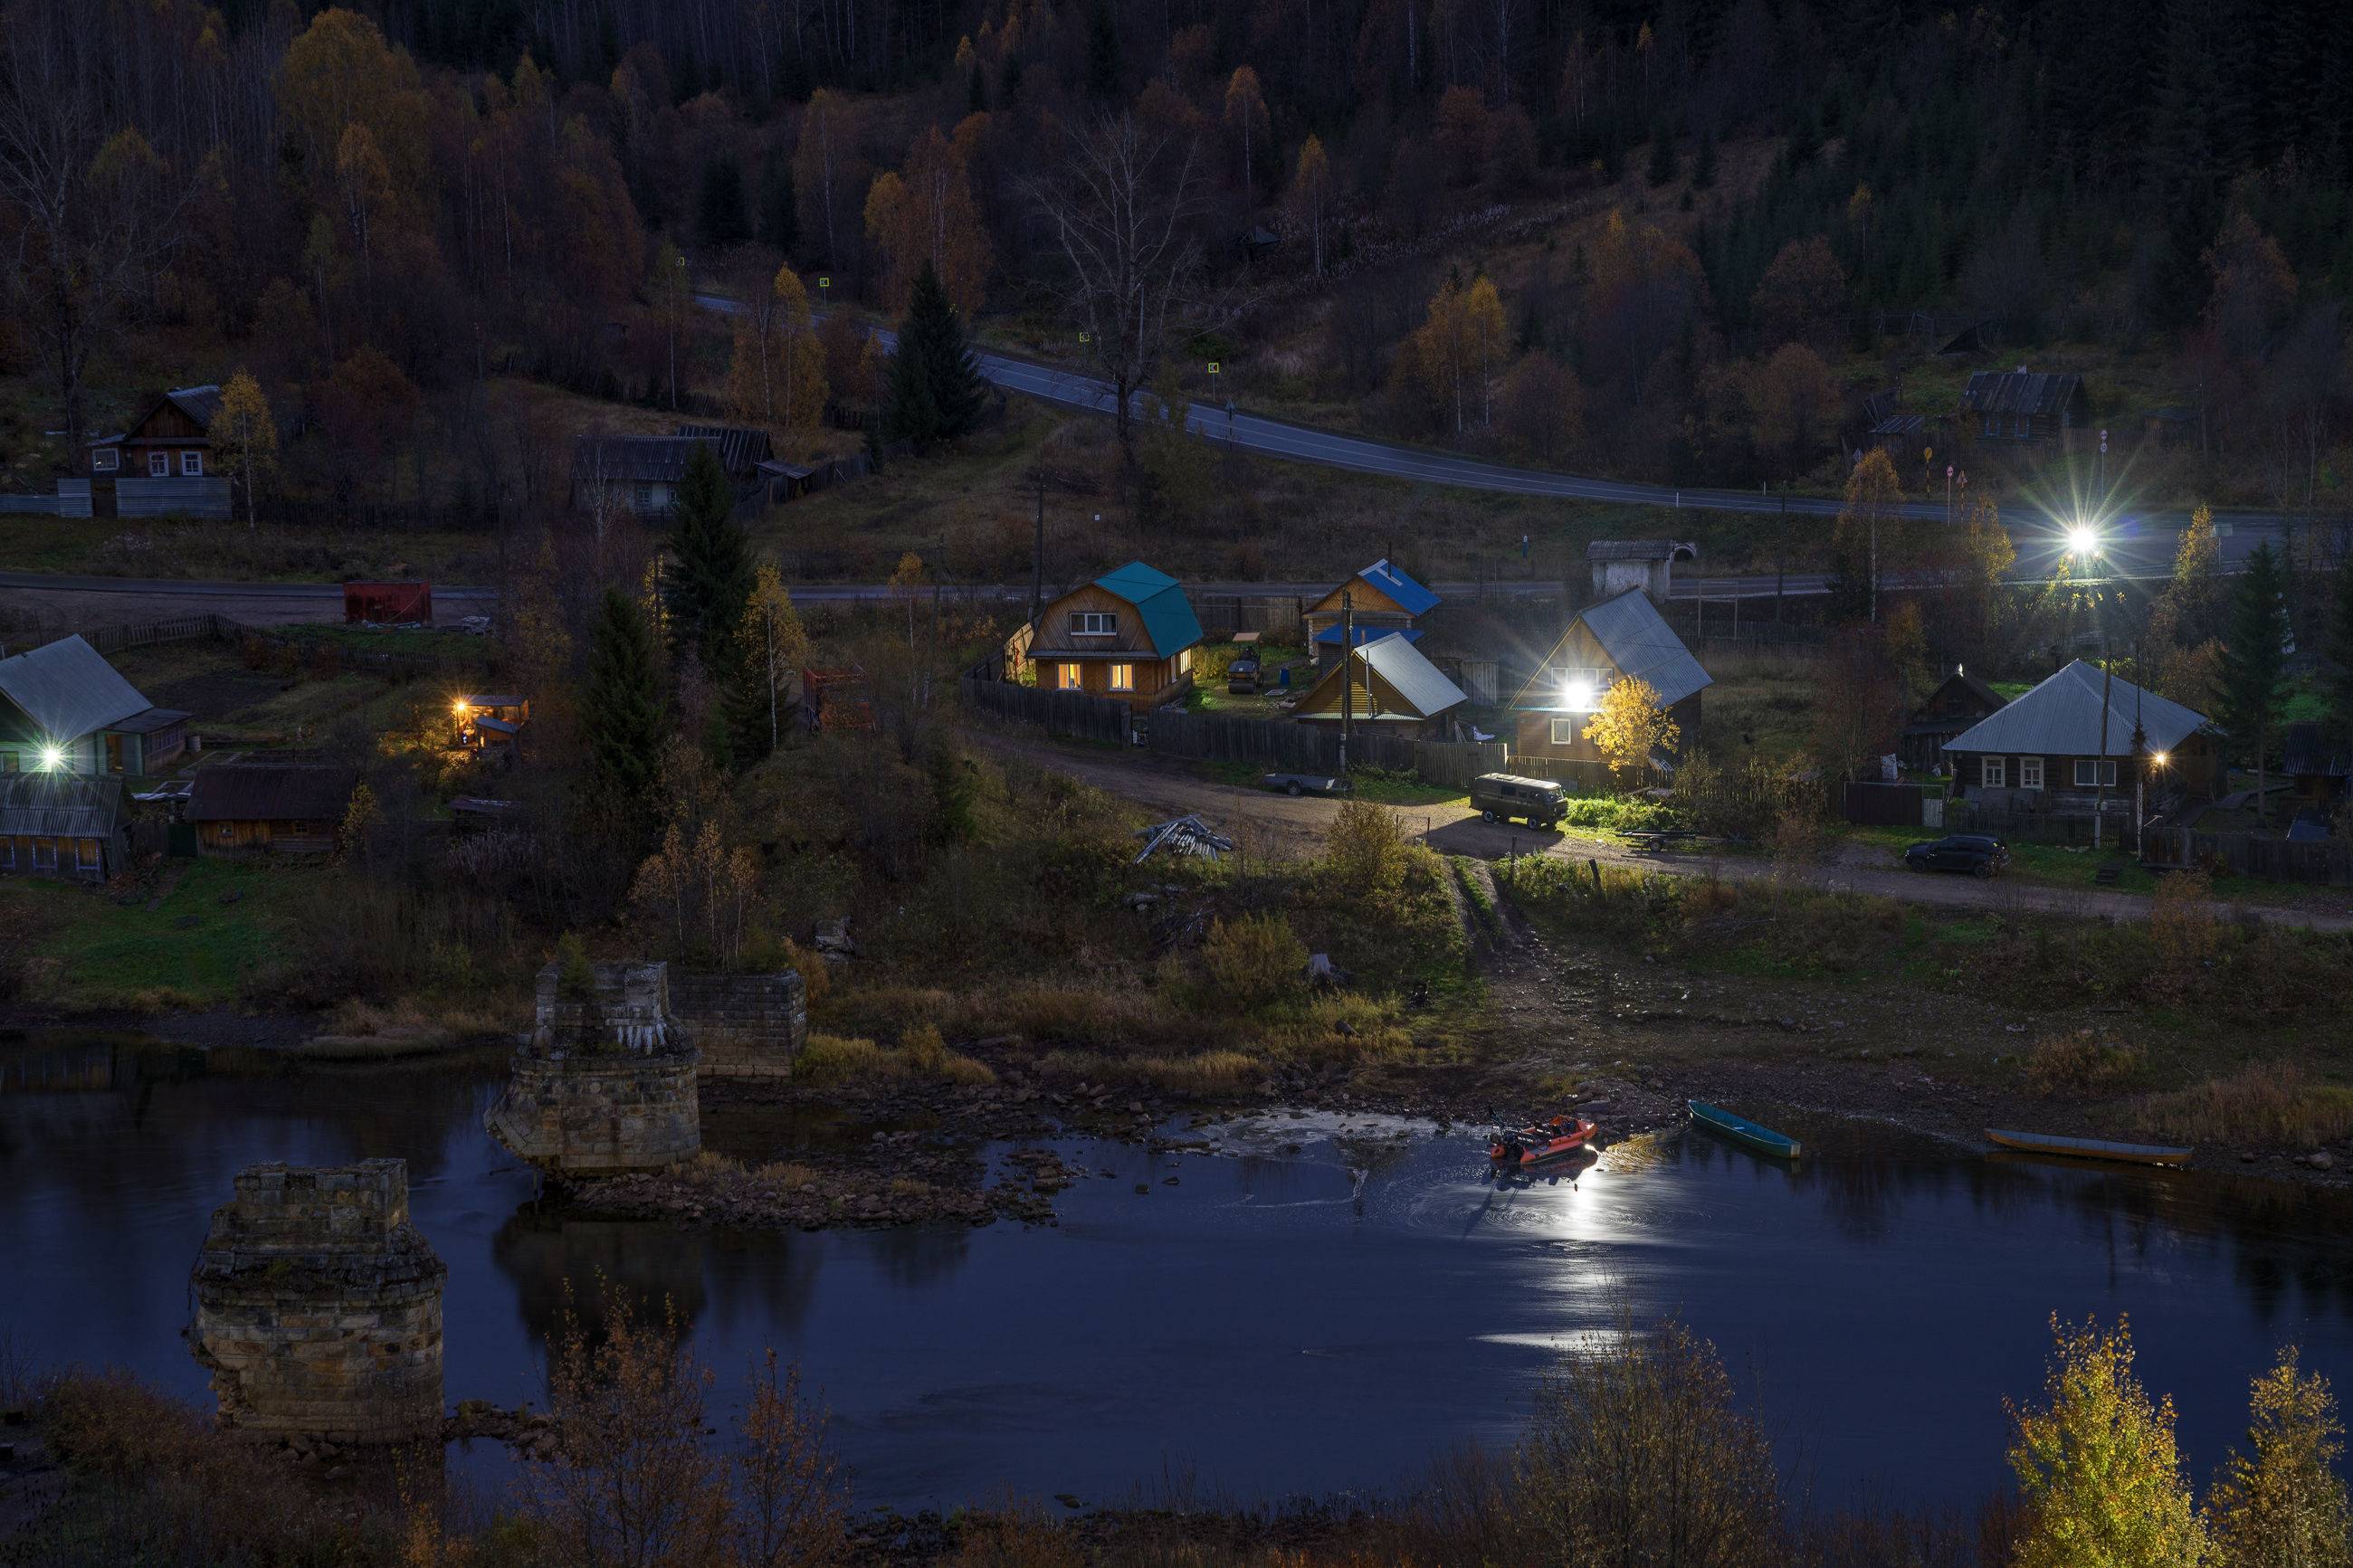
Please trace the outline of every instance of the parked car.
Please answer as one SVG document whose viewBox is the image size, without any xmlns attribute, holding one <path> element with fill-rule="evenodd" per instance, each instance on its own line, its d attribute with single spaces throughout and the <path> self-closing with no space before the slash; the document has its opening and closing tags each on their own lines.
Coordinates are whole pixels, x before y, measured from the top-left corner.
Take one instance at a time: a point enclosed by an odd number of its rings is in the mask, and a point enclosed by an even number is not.
<svg viewBox="0 0 2353 1568">
<path fill-rule="evenodd" d="M 1471 784 L 1470 798 L 1472 807 L 1480 811 L 1483 821 L 1491 823 L 1521 819 L 1533 828 L 1552 829 L 1566 812 L 1566 793 L 1559 783 L 1497 773 L 1478 776 Z"/>
<path fill-rule="evenodd" d="M 1945 870 L 1966 871 L 1980 879 L 1988 879 L 2008 865 L 2011 858 L 2004 841 L 1998 837 L 1963 834 L 1950 836 L 1936 841 L 1915 844 L 1905 849 L 1905 859 L 1912 871 Z"/>
<path fill-rule="evenodd" d="M 1227 676 L 1229 694 L 1253 695 L 1258 691 L 1260 664 L 1256 658 L 1251 656 L 1237 657 L 1228 667 Z"/>
</svg>

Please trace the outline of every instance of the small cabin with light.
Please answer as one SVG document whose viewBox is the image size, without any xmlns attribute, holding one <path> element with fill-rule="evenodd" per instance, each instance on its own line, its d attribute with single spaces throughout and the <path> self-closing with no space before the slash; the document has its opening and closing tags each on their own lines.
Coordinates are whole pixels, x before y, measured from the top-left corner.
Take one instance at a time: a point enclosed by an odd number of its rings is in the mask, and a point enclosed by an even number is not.
<svg viewBox="0 0 2353 1568">
<path fill-rule="evenodd" d="M 1193 688 L 1193 662 L 1204 634 L 1187 597 L 1175 579 L 1137 561 L 1060 597 L 1043 610 L 1027 651 L 1039 689 L 1073 691 L 1121 700 L 1138 711 L 1181 700 Z"/>
</svg>

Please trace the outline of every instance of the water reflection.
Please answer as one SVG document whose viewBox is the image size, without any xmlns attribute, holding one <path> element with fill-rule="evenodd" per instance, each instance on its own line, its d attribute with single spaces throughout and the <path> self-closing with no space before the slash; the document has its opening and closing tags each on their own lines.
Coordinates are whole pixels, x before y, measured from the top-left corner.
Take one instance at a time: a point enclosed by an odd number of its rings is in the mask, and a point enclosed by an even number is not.
<svg viewBox="0 0 2353 1568">
<path fill-rule="evenodd" d="M 908 1505 L 1013 1483 L 1033 1490 L 1118 1491 L 1167 1460 L 1245 1496 L 1392 1483 L 1453 1438 L 1509 1439 L 1515 1400 L 1555 1346 L 1604 1322 L 1612 1282 L 1650 1306 L 1676 1307 L 1736 1360 L 1767 1363 L 1831 1480 L 1874 1473 L 1930 1499 L 1969 1500 L 2000 1477 L 2000 1398 L 2039 1384 L 2049 1314 L 2131 1311 L 2147 1381 L 2176 1394 L 2193 1465 L 2211 1466 L 2243 1421 L 2245 1379 L 2289 1336 L 2330 1376 L 2353 1376 L 2353 1208 L 2336 1194 L 2281 1184 L 1974 1154 L 1859 1123 L 1774 1112 L 1809 1152 L 1788 1163 L 1678 1130 L 1497 1180 L 1476 1141 L 1368 1116 L 1261 1116 L 1177 1131 L 1213 1155 L 1077 1141 L 1064 1158 L 1096 1173 L 1060 1195 L 1061 1226 L 756 1234 L 593 1217 L 533 1196 L 532 1181 L 479 1130 L 504 1052 L 385 1066 L 308 1066 L 263 1050 L 177 1048 L 125 1035 L 0 1036 L 0 1250 L 18 1288 L 0 1297 L 0 1329 L 47 1359 L 121 1362 L 191 1394 L 205 1382 L 181 1344 L 187 1262 L 235 1171 L 258 1159 L 322 1164 L 386 1154 L 410 1162 L 413 1215 L 447 1261 L 450 1397 L 538 1398 L 533 1363 L 568 1300 L 590 1312 L 600 1278 L 647 1307 L 671 1301 L 722 1374 L 770 1345 L 798 1358 L 833 1407 L 867 1500 Z M 748 1160 L 821 1152 L 874 1130 L 829 1114 L 725 1106 L 712 1115 L 710 1143 Z"/>
</svg>

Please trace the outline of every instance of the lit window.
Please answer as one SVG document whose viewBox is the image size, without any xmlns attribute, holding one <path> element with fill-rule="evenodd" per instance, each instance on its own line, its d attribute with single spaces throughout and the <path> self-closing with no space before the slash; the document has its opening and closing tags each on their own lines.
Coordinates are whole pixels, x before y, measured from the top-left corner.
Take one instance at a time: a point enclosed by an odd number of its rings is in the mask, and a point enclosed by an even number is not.
<svg viewBox="0 0 2353 1568">
<path fill-rule="evenodd" d="M 2005 758 L 1989 756 L 1981 759 L 1981 784 L 1983 787 L 1993 788 L 2005 787 Z"/>
<path fill-rule="evenodd" d="M 2113 761 L 2077 760 L 2074 764 L 2074 783 L 2078 788 L 2115 787 L 2116 781 L 2116 763 Z"/>
<path fill-rule="evenodd" d="M 116 471 L 119 467 L 121 454 L 118 448 L 109 447 L 97 449 L 93 454 L 93 468 L 100 471 Z"/>
<path fill-rule="evenodd" d="M 201 451 L 191 450 L 181 452 L 181 470 L 184 477 L 201 477 L 203 473 L 203 459 Z"/>
<path fill-rule="evenodd" d="M 1110 666 L 1110 689 L 1116 691 L 1131 691 L 1134 689 L 1134 665 L 1122 663 Z"/>
<path fill-rule="evenodd" d="M 1556 746 L 1572 746 L 1577 739 L 1577 725 L 1576 720 L 1550 720 L 1550 743 Z"/>
<path fill-rule="evenodd" d="M 170 474 L 170 461 L 168 452 L 155 451 L 149 454 L 149 477 L 153 478 L 168 478 Z"/>
<path fill-rule="evenodd" d="M 1073 612 L 1069 613 L 1069 629 L 1072 636 L 1114 636 L 1117 631 L 1117 615 L 1112 612 Z"/>
<path fill-rule="evenodd" d="M 1082 689 L 1082 666 L 1066 663 L 1059 666 L 1058 686 L 1060 689 L 1076 691 Z"/>
<path fill-rule="evenodd" d="M 2044 787 L 2043 759 L 2040 757 L 2021 757 L 2019 762 L 2020 788 L 2040 790 Z"/>
</svg>

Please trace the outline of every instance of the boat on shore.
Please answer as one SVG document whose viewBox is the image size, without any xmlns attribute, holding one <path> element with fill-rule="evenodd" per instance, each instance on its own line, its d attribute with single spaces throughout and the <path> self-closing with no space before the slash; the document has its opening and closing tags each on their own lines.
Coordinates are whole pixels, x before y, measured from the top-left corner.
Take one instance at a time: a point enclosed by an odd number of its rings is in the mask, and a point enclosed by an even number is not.
<svg viewBox="0 0 2353 1568">
<path fill-rule="evenodd" d="M 1696 1100 L 1686 1100 L 1694 1122 L 1722 1134 L 1754 1150 L 1776 1158 L 1797 1159 L 1802 1149 L 1799 1142 L 1718 1107 Z"/>
<path fill-rule="evenodd" d="M 2194 1153 L 2194 1148 L 2150 1145 L 1987 1128 L 1984 1134 L 1992 1142 L 2008 1148 L 2041 1153 L 2158 1165 L 2187 1164 Z"/>
<path fill-rule="evenodd" d="M 1490 1141 L 1489 1158 L 1499 1166 L 1525 1168 L 1587 1148 L 1598 1127 L 1591 1120 L 1564 1114 L 1541 1124 L 1513 1130 L 1500 1124 Z"/>
</svg>

